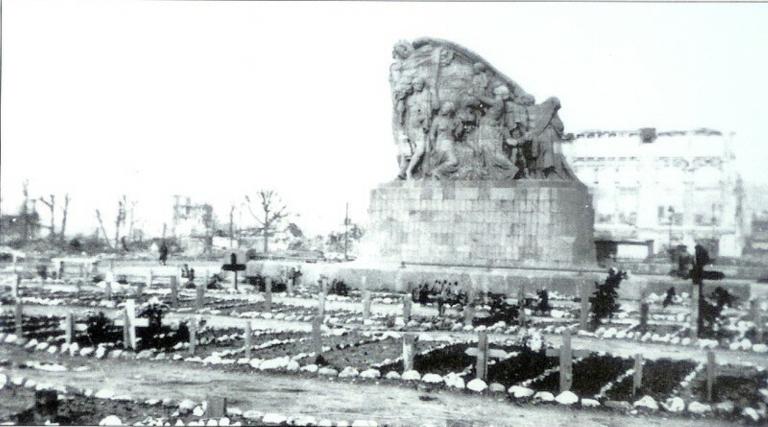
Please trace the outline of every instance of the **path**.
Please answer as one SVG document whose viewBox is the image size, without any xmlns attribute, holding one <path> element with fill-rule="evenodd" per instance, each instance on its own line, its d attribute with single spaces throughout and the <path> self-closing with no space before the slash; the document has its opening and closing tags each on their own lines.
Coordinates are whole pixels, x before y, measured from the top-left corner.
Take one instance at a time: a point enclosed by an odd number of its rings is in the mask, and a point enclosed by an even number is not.
<svg viewBox="0 0 768 427">
<path fill-rule="evenodd" d="M 726 424 L 722 420 L 672 418 L 652 416 L 629 416 L 619 413 L 591 410 L 572 410 L 554 405 L 538 406 L 517 406 L 507 400 L 476 396 L 465 393 L 443 391 L 427 392 L 410 387 L 381 384 L 339 382 L 304 378 L 293 376 L 256 373 L 247 375 L 188 364 L 106 359 L 78 359 L 65 359 L 64 365 L 89 366 L 90 370 L 78 372 L 56 372 L 11 368 L 1 372 L 11 375 L 23 375 L 40 383 L 88 388 L 95 390 L 106 388 L 141 399 L 162 398 L 202 400 L 209 394 L 227 396 L 230 407 L 280 413 L 292 416 L 303 414 L 335 420 L 374 419 L 380 423 L 390 423 L 406 425 L 445 424 L 460 421 L 464 424 L 474 423 L 539 427 L 544 426 L 611 426 L 634 427 L 662 426 L 666 427 L 689 426 L 707 427 Z M 29 359 L 29 354 L 15 347 L 1 346 L 0 357 L 15 360 Z M 34 353 L 34 359 L 51 360 L 56 356 Z"/>
</svg>

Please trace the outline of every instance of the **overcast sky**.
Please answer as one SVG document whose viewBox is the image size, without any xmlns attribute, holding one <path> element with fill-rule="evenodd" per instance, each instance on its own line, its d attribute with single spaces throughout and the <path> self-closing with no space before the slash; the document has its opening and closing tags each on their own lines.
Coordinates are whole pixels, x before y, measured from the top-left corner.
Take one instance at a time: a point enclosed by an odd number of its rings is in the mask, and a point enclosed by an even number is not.
<svg viewBox="0 0 768 427">
<path fill-rule="evenodd" d="M 370 188 L 394 177 L 397 169 L 390 127 L 391 109 L 388 76 L 392 45 L 398 40 L 430 36 L 452 40 L 476 52 L 540 100 L 559 96 L 566 130 L 656 128 L 663 130 L 708 127 L 736 133 L 734 150 L 746 181 L 768 184 L 767 113 L 768 77 L 768 4 L 402 3 L 329 3 L 69 1 L 4 0 L 2 4 L 2 156 L 0 189 L 3 213 L 14 212 L 21 200 L 21 182 L 28 178 L 32 195 L 71 193 L 70 231 L 93 231 L 97 206 L 112 219 L 121 193 L 138 202 L 136 213 L 149 233 L 159 233 L 164 221 L 170 223 L 173 194 L 190 195 L 194 200 L 212 202 L 220 219 L 227 218 L 229 203 L 241 203 L 244 194 L 274 187 L 299 216 L 295 221 L 313 233 L 342 224 L 345 201 L 350 201 L 353 219 L 364 223 Z"/>
</svg>

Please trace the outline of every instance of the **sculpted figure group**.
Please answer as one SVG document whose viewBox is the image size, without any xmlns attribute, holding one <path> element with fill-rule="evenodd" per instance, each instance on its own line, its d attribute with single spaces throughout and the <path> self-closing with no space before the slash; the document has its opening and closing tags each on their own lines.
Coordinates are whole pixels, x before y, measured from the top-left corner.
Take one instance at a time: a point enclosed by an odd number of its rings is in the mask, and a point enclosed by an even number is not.
<svg viewBox="0 0 768 427">
<path fill-rule="evenodd" d="M 564 127 L 558 115 L 560 103 L 557 98 L 550 98 L 540 104 L 513 82 L 493 71 L 476 55 L 456 45 L 428 39 L 417 43 L 399 42 L 393 50 L 394 62 L 390 70 L 390 80 L 393 96 L 393 126 L 395 142 L 398 146 L 399 179 L 575 179 L 560 150 Z"/>
</svg>

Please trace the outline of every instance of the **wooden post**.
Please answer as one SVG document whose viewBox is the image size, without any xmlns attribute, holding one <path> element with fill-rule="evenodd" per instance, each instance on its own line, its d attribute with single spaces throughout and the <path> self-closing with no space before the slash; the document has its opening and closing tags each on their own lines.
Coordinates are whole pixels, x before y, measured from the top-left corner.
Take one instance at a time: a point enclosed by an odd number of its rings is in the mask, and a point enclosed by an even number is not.
<svg viewBox="0 0 768 427">
<path fill-rule="evenodd" d="M 321 334 L 322 316 L 315 316 L 313 320 L 312 327 L 312 343 L 314 351 L 316 356 L 320 356 L 322 353 L 322 341 Z"/>
<path fill-rule="evenodd" d="M 478 334 L 478 347 L 476 365 L 476 378 L 486 381 L 487 377 L 488 357 L 488 336 L 486 331 L 480 331 Z"/>
<path fill-rule="evenodd" d="M 129 316 L 127 310 L 123 310 L 123 348 L 127 351 L 130 347 L 130 332 L 129 334 L 130 322 Z"/>
<path fill-rule="evenodd" d="M 206 283 L 201 283 L 196 286 L 196 306 L 197 310 L 201 310 L 203 308 L 204 304 L 204 300 L 205 286 L 207 285 L 207 281 L 206 279 Z"/>
<path fill-rule="evenodd" d="M 17 300 L 15 307 L 15 333 L 17 337 L 18 341 L 16 342 L 20 342 L 23 337 L 23 306 L 20 300 Z"/>
<path fill-rule="evenodd" d="M 371 303 L 371 292 L 367 290 L 363 290 L 362 294 L 363 300 L 363 319 L 369 319 L 370 317 Z"/>
<path fill-rule="evenodd" d="M 412 302 L 411 298 L 412 298 L 410 293 L 409 293 L 403 296 L 403 317 L 404 323 L 408 323 L 409 322 L 411 318 Z"/>
<path fill-rule="evenodd" d="M 105 284 L 105 296 L 106 300 L 111 300 L 112 298 L 112 285 L 111 281 L 106 281 Z"/>
<path fill-rule="evenodd" d="M 572 383 L 572 362 L 571 339 L 571 335 L 570 330 L 566 328 L 563 334 L 562 340 L 563 340 L 560 351 L 560 392 L 566 391 L 570 390 Z"/>
<path fill-rule="evenodd" d="M 129 341 L 129 345 L 131 349 L 135 350 L 137 349 L 135 315 L 135 301 L 132 299 L 127 299 L 125 305 L 125 309 L 127 322 L 127 330 Z"/>
<path fill-rule="evenodd" d="M 581 300 L 580 323 L 580 330 L 588 330 L 588 323 L 591 306 L 589 299 L 592 293 L 593 286 L 590 282 L 586 281 L 582 283 L 581 292 Z"/>
<path fill-rule="evenodd" d="M 472 325 L 472 321 L 474 317 L 474 304 L 475 296 L 474 289 L 471 285 L 467 292 L 467 301 L 464 307 L 463 313 L 464 315 L 464 325 Z"/>
<path fill-rule="evenodd" d="M 245 357 L 250 359 L 251 355 L 252 339 L 252 335 L 251 320 L 247 320 L 245 325 L 244 338 Z"/>
<path fill-rule="evenodd" d="M 18 301 L 20 297 L 21 279 L 21 274 L 17 273 L 14 281 L 12 284 L 12 298 Z"/>
<path fill-rule="evenodd" d="M 271 312 L 272 308 L 272 278 L 268 276 L 265 280 L 265 293 L 264 297 L 265 299 L 264 304 L 264 308 L 266 312 Z"/>
<path fill-rule="evenodd" d="M 714 351 L 707 351 L 706 381 L 707 393 L 707 400 L 711 402 L 712 401 L 713 389 L 717 374 L 717 368 Z"/>
<path fill-rule="evenodd" d="M 643 364 L 643 357 L 641 353 L 637 353 L 635 356 L 634 366 L 633 383 L 633 389 L 632 393 L 635 397 L 642 388 Z"/>
<path fill-rule="evenodd" d="M 153 271 L 150 269 L 149 273 L 148 273 L 146 286 L 149 287 L 151 287 L 153 283 L 154 279 Z"/>
<path fill-rule="evenodd" d="M 699 335 L 698 325 L 699 311 L 700 285 L 694 283 L 692 286 L 691 299 L 691 312 L 690 325 L 692 332 L 692 340 L 696 341 Z"/>
<path fill-rule="evenodd" d="M 760 308 L 760 299 L 754 299 L 750 301 L 750 306 L 751 316 L 752 320 L 755 325 L 755 342 L 762 342 L 764 333 L 764 322 L 762 318 L 762 314 Z"/>
<path fill-rule="evenodd" d="M 174 275 L 170 277 L 170 301 L 171 307 L 178 307 L 178 275 Z"/>
<path fill-rule="evenodd" d="M 291 295 L 293 294 L 293 290 L 294 278 L 296 274 L 296 269 L 292 267 L 292 268 L 288 269 L 288 276 L 286 282 L 286 295 Z"/>
<path fill-rule="evenodd" d="M 325 303 L 326 292 L 325 279 L 321 279 L 320 283 L 321 287 L 320 292 L 318 296 L 318 314 L 321 318 L 324 317 Z"/>
<path fill-rule="evenodd" d="M 189 350 L 190 356 L 195 356 L 197 338 L 196 337 L 196 332 L 197 327 L 195 319 L 191 319 L 189 325 L 189 333 L 190 337 L 189 342 Z"/>
<path fill-rule="evenodd" d="M 648 328 L 649 306 L 648 302 L 642 301 L 640 305 L 640 331 L 644 334 L 647 332 Z"/>
<path fill-rule="evenodd" d="M 524 285 L 521 285 L 518 292 L 518 308 L 519 312 L 518 317 L 518 322 L 521 326 L 525 325 L 527 321 L 525 311 L 525 289 Z"/>
<path fill-rule="evenodd" d="M 415 369 L 414 368 L 415 344 L 417 339 L 417 335 L 411 334 L 403 334 L 403 372 Z"/>
<path fill-rule="evenodd" d="M 79 299 L 81 294 L 81 290 L 83 283 L 84 282 L 80 279 L 78 279 L 75 283 L 76 290 L 75 295 L 77 299 Z"/>
<path fill-rule="evenodd" d="M 207 401 L 207 405 L 206 416 L 212 418 L 220 418 L 226 416 L 227 404 L 227 398 L 220 396 L 208 395 L 206 399 Z"/>
<path fill-rule="evenodd" d="M 141 301 L 143 293 L 144 285 L 145 287 L 144 283 L 140 282 L 138 282 L 136 286 L 136 299 L 139 301 Z"/>
<path fill-rule="evenodd" d="M 74 338 L 74 321 L 72 312 L 67 312 L 65 318 L 64 324 L 65 334 L 65 344 L 70 345 Z"/>
</svg>

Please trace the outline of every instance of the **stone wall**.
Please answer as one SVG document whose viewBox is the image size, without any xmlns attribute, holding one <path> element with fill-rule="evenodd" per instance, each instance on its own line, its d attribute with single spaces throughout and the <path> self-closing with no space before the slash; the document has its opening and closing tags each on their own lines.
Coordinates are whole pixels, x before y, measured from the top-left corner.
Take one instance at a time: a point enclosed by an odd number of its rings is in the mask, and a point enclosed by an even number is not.
<svg viewBox="0 0 768 427">
<path fill-rule="evenodd" d="M 593 238 L 593 211 L 587 189 L 583 184 L 573 181 L 522 180 L 516 181 L 429 181 L 397 181 L 381 185 L 372 191 L 369 213 L 370 223 L 361 251 L 361 258 L 375 262 L 457 266 L 499 267 L 592 268 L 596 266 Z"/>
</svg>

